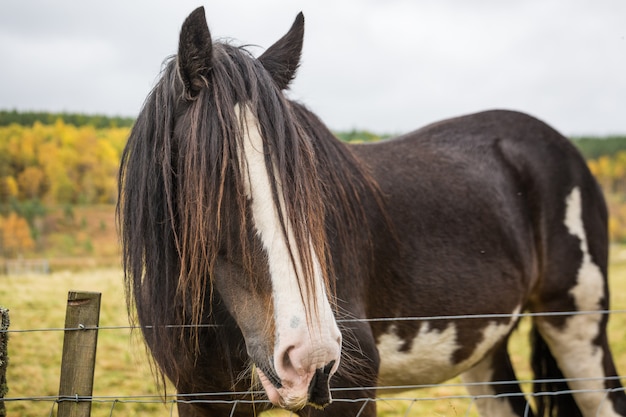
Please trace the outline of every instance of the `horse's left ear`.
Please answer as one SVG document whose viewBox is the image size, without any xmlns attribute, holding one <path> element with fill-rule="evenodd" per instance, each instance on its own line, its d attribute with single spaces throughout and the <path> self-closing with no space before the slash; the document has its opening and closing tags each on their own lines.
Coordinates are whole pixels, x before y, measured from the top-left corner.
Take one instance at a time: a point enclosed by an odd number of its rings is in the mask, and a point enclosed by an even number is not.
<svg viewBox="0 0 626 417">
<path fill-rule="evenodd" d="M 269 48 L 258 58 L 267 71 L 271 74 L 273 79 L 281 90 L 286 89 L 295 76 L 296 71 L 299 66 L 303 43 L 304 29 L 304 17 L 301 11 L 297 16 L 292 26 L 286 35 L 285 35 Z"/>
<path fill-rule="evenodd" d="M 204 7 L 199 7 L 192 12 L 187 18 L 182 26 L 179 40 L 178 59 L 178 67 L 180 75 L 185 86 L 185 91 L 191 97 L 195 97 L 202 88 L 207 86 L 208 75 L 211 67 L 212 55 L 212 41 L 205 16 Z"/>
</svg>

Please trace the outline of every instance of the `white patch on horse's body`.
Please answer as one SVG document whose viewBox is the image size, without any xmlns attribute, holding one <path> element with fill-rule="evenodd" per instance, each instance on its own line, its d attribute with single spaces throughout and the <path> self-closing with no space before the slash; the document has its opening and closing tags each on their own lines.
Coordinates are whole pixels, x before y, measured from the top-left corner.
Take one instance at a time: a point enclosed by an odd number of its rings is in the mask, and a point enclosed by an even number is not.
<svg viewBox="0 0 626 417">
<path fill-rule="evenodd" d="M 493 345 L 508 334 L 516 322 L 521 308 L 517 306 L 509 323 L 499 323 L 491 322 L 482 329 L 482 338 L 469 357 L 458 363 L 454 362 L 454 354 L 461 346 L 457 339 L 457 326 L 453 323 L 449 323 L 443 330 L 431 329 L 429 322 L 424 322 L 412 342 L 410 350 L 405 351 L 400 350 L 406 342 L 397 335 L 395 326 L 390 326 L 387 332 L 381 335 L 378 339 L 377 346 L 380 356 L 379 386 L 436 384 L 445 381 L 465 371 L 480 361 Z"/>
<path fill-rule="evenodd" d="M 463 382 L 467 384 L 466 388 L 470 395 L 476 397 L 475 403 L 480 415 L 483 416 L 513 417 L 518 416 L 513 410 L 509 401 L 505 398 L 489 398 L 497 394 L 487 382 L 493 380 L 492 355 L 488 355 L 461 375 Z"/>
<path fill-rule="evenodd" d="M 303 302 L 302 291 L 307 296 L 304 282 L 299 285 L 298 277 L 304 277 L 297 250 L 290 247 L 282 231 L 278 209 L 274 203 L 270 179 L 266 168 L 264 144 L 257 122 L 248 107 L 243 106 L 245 126 L 245 134 L 243 140 L 243 149 L 239 150 L 239 164 L 247 169 L 244 175 L 246 179 L 245 190 L 251 203 L 251 210 L 254 226 L 267 254 L 269 272 L 271 276 L 275 326 L 275 352 L 273 360 L 278 374 L 282 379 L 281 368 L 287 354 L 292 361 L 290 350 L 295 354 L 294 350 L 304 344 L 312 347 L 304 356 L 305 364 L 292 363 L 297 374 L 297 381 L 289 381 L 283 390 L 294 388 L 300 389 L 300 385 L 307 383 L 304 389 L 305 400 L 309 381 L 316 368 L 323 367 L 332 360 L 336 361 L 332 372 L 338 368 L 341 345 L 341 336 L 327 298 L 318 259 L 312 248 L 311 253 L 314 263 L 314 283 L 316 298 L 312 300 L 307 300 L 309 307 L 309 317 Z M 290 242 L 294 242 L 293 231 L 287 219 L 283 219 Z M 282 213 L 285 214 L 285 204 L 283 196 L 279 187 L 278 198 Z M 239 118 L 242 106 L 237 105 L 235 111 Z M 294 261 L 290 257 L 290 248 Z"/>
<path fill-rule="evenodd" d="M 421 327 L 413 342 L 412 349 L 406 353 L 400 350 L 406 341 L 397 336 L 395 326 L 391 326 L 386 333 L 379 337 L 377 345 L 380 357 L 379 386 L 438 383 L 455 375 L 451 370 L 451 356 L 458 347 L 456 340 L 456 327 L 451 323 L 442 331 L 435 329 L 431 330 L 427 321 Z"/>
<path fill-rule="evenodd" d="M 568 382 L 571 389 L 586 392 L 573 394 L 584 416 L 597 416 L 604 417 L 619 416 L 614 412 L 612 403 L 604 391 L 603 353 L 601 348 L 593 343 L 599 332 L 602 314 L 590 314 L 568 316 L 564 328 L 557 328 L 543 320 L 538 320 L 537 325 L 557 360 L 559 366 L 566 377 L 577 379 Z M 602 309 L 601 300 L 605 297 L 604 286 L 604 278 L 600 269 L 593 261 L 590 255 L 582 215 L 582 203 L 580 189 L 576 186 L 567 197 L 564 223 L 571 234 L 579 239 L 582 258 L 577 277 L 577 283 L 569 292 L 573 298 L 578 311 L 593 311 Z M 598 409 L 602 404 L 602 410 Z"/>
</svg>

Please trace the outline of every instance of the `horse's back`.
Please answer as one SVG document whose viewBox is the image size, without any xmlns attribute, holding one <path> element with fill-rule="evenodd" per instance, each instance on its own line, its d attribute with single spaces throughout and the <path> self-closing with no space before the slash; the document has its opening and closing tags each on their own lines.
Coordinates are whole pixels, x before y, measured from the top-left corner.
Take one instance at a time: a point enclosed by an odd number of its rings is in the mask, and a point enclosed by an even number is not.
<svg viewBox="0 0 626 417">
<path fill-rule="evenodd" d="M 580 259 L 579 241 L 583 232 L 587 250 L 605 276 L 607 253 L 607 210 L 602 194 L 582 157 L 571 142 L 545 123 L 526 114 L 511 111 L 495 110 L 454 118 L 436 123 L 389 141 L 359 146 L 353 149 L 369 168 L 381 188 L 404 250 L 399 252 L 397 275 L 408 272 L 411 276 L 406 278 L 412 284 L 426 276 L 436 277 L 444 283 L 451 279 L 451 265 L 462 265 L 466 276 L 477 275 L 468 286 L 489 292 L 501 281 L 508 288 L 517 287 L 520 301 L 543 302 L 530 293 L 542 284 L 545 293 L 564 291 L 575 278 Z M 554 285 L 553 289 L 544 288 L 547 284 Z M 582 227 L 581 233 L 571 230 Z"/>
<path fill-rule="evenodd" d="M 438 243 L 479 248 L 480 243 L 492 239 L 507 247 L 508 255 L 526 268 L 528 274 L 546 273 L 537 269 L 548 265 L 528 265 L 545 261 L 549 250 L 565 235 L 572 235 L 563 221 L 573 194 L 580 196 L 585 231 L 595 243 L 589 247 L 592 256 L 599 260 L 606 258 L 606 232 L 607 212 L 602 193 L 580 154 L 570 141 L 545 123 L 526 114 L 511 111 L 495 110 L 455 118 L 435 123 L 392 140 L 353 148 L 372 172 L 387 199 L 392 218 L 400 220 L 399 230 L 413 230 L 413 237 L 403 232 L 404 239 L 423 240 L 440 232 Z"/>
<path fill-rule="evenodd" d="M 545 215 L 557 212 L 585 168 L 583 161 L 569 142 L 546 124 L 525 114 L 507 111 L 489 111 L 442 121 L 389 141 L 359 146 L 353 149 L 369 168 L 385 196 L 389 212 L 400 235 L 400 242 L 408 252 L 403 253 L 403 264 L 408 256 L 416 259 L 433 258 L 415 263 L 420 268 L 441 268 L 440 274 L 448 274 L 449 266 L 436 260 L 455 258 L 453 264 L 463 264 L 466 269 L 474 268 L 484 275 L 486 267 L 493 266 L 494 272 L 502 272 L 505 263 L 521 271 L 519 286 L 530 288 L 537 274 L 540 239 L 544 232 L 540 229 Z M 430 276 L 438 271 L 428 271 Z M 492 262 L 484 263 L 491 256 Z"/>
</svg>

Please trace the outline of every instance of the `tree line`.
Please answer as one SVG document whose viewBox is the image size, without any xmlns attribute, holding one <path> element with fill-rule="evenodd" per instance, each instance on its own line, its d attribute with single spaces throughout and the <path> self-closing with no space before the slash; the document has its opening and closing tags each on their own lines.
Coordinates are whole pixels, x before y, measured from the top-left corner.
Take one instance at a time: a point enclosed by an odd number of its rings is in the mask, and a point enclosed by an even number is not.
<svg viewBox="0 0 626 417">
<path fill-rule="evenodd" d="M 596 136 L 574 137 L 570 138 L 587 160 L 593 160 L 604 156 L 613 157 L 619 153 L 626 150 L 626 136 L 614 135 L 602 137 Z"/>
<path fill-rule="evenodd" d="M 48 125 L 56 123 L 57 120 L 61 120 L 65 123 L 78 127 L 85 126 L 92 126 L 97 129 L 121 127 L 131 127 L 134 122 L 134 118 L 130 117 L 98 115 L 92 115 L 77 113 L 61 113 L 39 112 L 22 112 L 15 110 L 0 110 L 0 126 L 7 126 L 12 124 L 16 124 L 24 126 L 32 126 L 37 122 Z"/>
</svg>

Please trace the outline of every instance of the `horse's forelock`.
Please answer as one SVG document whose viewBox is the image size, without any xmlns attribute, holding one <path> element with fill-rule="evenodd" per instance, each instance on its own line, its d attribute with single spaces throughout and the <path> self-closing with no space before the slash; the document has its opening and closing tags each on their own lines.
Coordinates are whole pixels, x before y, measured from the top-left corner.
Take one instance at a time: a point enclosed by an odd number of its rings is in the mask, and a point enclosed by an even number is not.
<svg viewBox="0 0 626 417">
<path fill-rule="evenodd" d="M 290 105 L 261 65 L 244 50 L 225 44 L 215 44 L 212 68 L 207 86 L 191 100 L 183 95 L 183 85 L 173 59 L 168 62 L 157 85 L 146 101 L 131 134 L 120 172 L 120 206 L 125 267 L 129 292 L 133 296 L 141 324 L 201 324 L 216 258 L 221 251 L 238 250 L 245 267 L 250 274 L 254 253 L 246 249 L 250 246 L 243 174 L 235 153 L 242 143 L 244 122 L 235 114 L 235 104 L 243 103 L 250 108 L 259 125 L 266 151 L 266 166 L 272 181 L 273 200 L 293 232 L 292 260 L 297 257 L 302 263 L 303 300 L 316 291 L 310 276 L 315 272 L 311 244 L 327 280 L 323 199 L 317 179 L 312 146 L 295 118 Z M 288 240 L 287 227 L 284 223 L 281 231 Z M 164 292 L 177 296 L 164 296 Z"/>
</svg>

